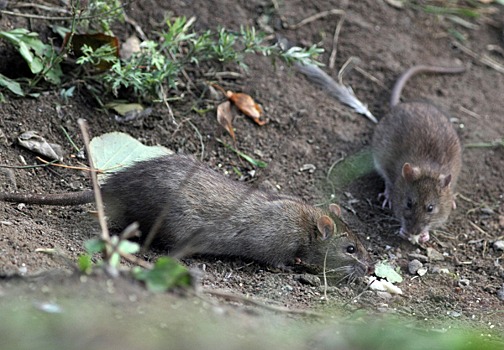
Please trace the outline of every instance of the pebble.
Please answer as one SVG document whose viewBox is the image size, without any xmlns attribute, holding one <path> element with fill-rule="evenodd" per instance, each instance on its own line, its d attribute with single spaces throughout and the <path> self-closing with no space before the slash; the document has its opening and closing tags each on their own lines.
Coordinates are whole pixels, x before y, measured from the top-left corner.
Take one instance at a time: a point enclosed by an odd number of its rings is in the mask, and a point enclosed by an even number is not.
<svg viewBox="0 0 504 350">
<path fill-rule="evenodd" d="M 297 275 L 293 278 L 303 284 L 305 284 L 317 287 L 321 285 L 321 281 L 319 277 L 314 275 L 308 274 L 304 274 L 300 275 Z"/>
<path fill-rule="evenodd" d="M 417 273 L 419 276 L 423 276 L 427 273 L 428 269 L 427 267 L 422 267 L 418 269 L 417 272 Z"/>
<path fill-rule="evenodd" d="M 499 300 L 504 301 L 504 283 L 499 290 L 497 292 L 497 296 Z"/>
<path fill-rule="evenodd" d="M 493 243 L 493 246 L 494 250 L 499 251 L 504 251 L 504 240 L 498 240 Z"/>
<path fill-rule="evenodd" d="M 434 273 L 443 274 L 441 273 L 448 274 L 450 273 L 448 268 L 441 268 L 437 266 L 436 266 L 432 268 L 432 272 Z"/>
<path fill-rule="evenodd" d="M 412 259 L 408 264 L 408 270 L 410 274 L 415 275 L 419 269 L 423 267 L 423 265 L 419 260 L 415 259 Z"/>
<path fill-rule="evenodd" d="M 422 263 L 427 263 L 429 260 L 430 259 L 426 256 L 422 254 L 415 253 L 411 253 L 407 256 L 411 259 L 415 259 L 421 262 Z"/>
<path fill-rule="evenodd" d="M 470 281 L 467 279 L 460 279 L 458 282 L 459 286 L 462 287 L 466 287 L 470 285 Z"/>
<path fill-rule="evenodd" d="M 442 261 L 445 259 L 443 255 L 433 248 L 429 247 L 427 249 L 427 255 L 430 261 Z"/>
</svg>

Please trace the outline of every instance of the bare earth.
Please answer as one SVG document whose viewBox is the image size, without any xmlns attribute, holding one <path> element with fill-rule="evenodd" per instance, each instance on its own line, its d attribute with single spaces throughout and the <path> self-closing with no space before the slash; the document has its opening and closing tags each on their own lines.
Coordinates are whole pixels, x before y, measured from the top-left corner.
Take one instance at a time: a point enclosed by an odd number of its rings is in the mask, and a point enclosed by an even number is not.
<svg viewBox="0 0 504 350">
<path fill-rule="evenodd" d="M 328 301 L 323 301 L 323 287 L 302 284 L 296 274 L 282 273 L 247 261 L 211 258 L 186 259 L 185 263 L 202 271 L 203 290 L 219 290 L 256 297 L 266 303 L 290 308 L 324 312 L 335 307 L 345 315 L 362 308 L 368 314 L 395 313 L 440 329 L 458 322 L 490 332 L 504 329 L 503 301 L 496 294 L 504 285 L 503 251 L 493 249 L 493 242 L 504 239 L 504 150 L 503 146 L 491 148 L 465 148 L 463 155 L 464 164 L 458 186 L 457 208 L 447 222 L 424 247 L 415 246 L 397 236 L 398 226 L 388 209 L 382 209 L 376 197 L 385 185 L 376 174 L 369 174 L 334 193 L 344 208 L 344 215 L 371 251 L 375 260 L 387 259 L 401 268 L 403 297 L 383 298 L 365 289 L 365 283 L 342 284 L 328 288 Z M 337 70 L 350 56 L 359 57 L 359 70 L 350 70 L 343 78 L 378 119 L 387 111 L 390 89 L 401 72 L 415 64 L 451 65 L 462 63 L 470 68 L 465 74 L 453 76 L 424 75 L 413 78 L 404 89 L 403 99 L 429 99 L 451 114 L 463 144 L 492 141 L 504 137 L 504 73 L 488 67 L 456 46 L 450 32 L 455 29 L 467 38 L 463 45 L 480 55 L 485 54 L 502 65 L 504 7 L 496 5 L 493 12 L 471 22 L 478 26 L 470 30 L 447 19 L 418 10 L 393 8 L 384 1 L 306 1 L 296 0 L 281 2 L 279 12 L 267 1 L 172 1 L 140 0 L 125 8 L 147 34 L 162 29 L 164 16 L 196 16 L 197 31 L 220 26 L 238 30 L 240 25 L 256 26 L 265 19 L 274 31 L 301 45 L 317 44 L 327 50 L 319 59 L 327 65 L 332 48 L 333 33 L 340 16 L 330 15 L 295 29 L 282 29 L 280 15 L 292 25 L 323 10 L 342 9 L 346 14 L 337 45 L 336 68 L 329 73 L 337 79 Z M 255 176 L 245 178 L 254 186 L 267 182 L 286 194 L 296 195 L 313 204 L 325 202 L 332 194 L 322 190 L 328 169 L 339 159 L 369 148 L 374 124 L 333 100 L 312 85 L 293 69 L 278 61 L 274 67 L 268 58 L 254 56 L 247 59 L 250 68 L 241 79 L 219 81 L 225 88 L 250 94 L 264 106 L 269 123 L 260 128 L 241 115 L 235 122 L 238 145 L 242 151 L 268 163 L 267 169 L 256 169 Z M 116 123 L 112 114 L 99 108 L 82 85 L 66 104 L 59 96 L 59 91 L 48 91 L 36 99 L 9 97 L 0 109 L 0 163 L 10 165 L 35 164 L 35 155 L 17 146 L 16 139 L 21 132 L 34 129 L 52 142 L 62 144 L 67 154 L 64 163 L 78 165 L 70 155 L 75 152 L 59 127 L 64 126 L 76 143 L 82 144 L 77 124 L 78 117 L 88 119 L 93 135 L 114 131 L 126 132 L 148 145 L 160 144 L 175 151 L 194 154 L 212 167 L 238 180 L 231 167 L 237 166 L 244 175 L 253 169 L 215 140 L 219 137 L 230 143 L 230 138 L 217 123 L 214 110 L 202 115 L 190 110 L 193 105 L 199 108 L 215 107 L 219 101 L 200 100 L 200 91 L 181 86 L 173 95 L 185 95 L 184 102 L 171 103 L 177 122 L 175 126 L 163 104 L 155 105 L 153 114 L 138 123 L 125 125 Z M 31 275 L 55 269 L 70 269 L 64 261 L 36 252 L 36 248 L 59 248 L 74 262 L 83 250 L 83 242 L 98 232 L 98 226 L 88 213 L 94 206 L 48 207 L 0 203 L 0 273 Z M 0 294 L 4 300 L 57 299 L 60 295 L 86 297 L 89 285 L 76 278 L 58 278 L 48 275 L 34 282 L 7 278 L 0 285 Z M 35 193 L 69 192 L 91 187 L 87 177 L 78 171 L 51 167 L 14 170 L 17 191 Z M 141 304 L 155 301 L 139 285 L 123 286 L 114 290 L 118 297 L 107 296 L 104 301 L 133 313 Z M 410 253 L 425 254 L 428 246 L 444 255 L 444 261 L 427 261 L 428 273 L 421 277 L 409 275 L 407 268 Z M 48 22 L 1 15 L 1 30 L 23 27 L 48 34 Z M 17 65 L 12 48 L 0 42 L 0 73 L 6 74 Z M 0 171 L 1 191 L 13 190 L 12 180 Z M 116 34 L 123 40 L 135 32 L 127 25 L 117 29 Z M 317 167 L 313 173 L 299 170 L 307 163 Z M 152 260 L 164 252 L 151 252 L 144 258 Z M 95 288 L 107 290 L 107 283 L 97 282 Z M 201 134 L 204 148 L 189 119 Z M 489 45 L 495 45 L 502 51 L 489 51 Z M 447 268 L 448 274 L 435 273 L 440 268 Z M 243 313 L 243 317 L 259 317 L 254 313 Z M 134 304 L 128 296 L 139 295 Z M 224 305 L 230 310 L 239 306 Z M 215 70 L 230 69 L 216 66 Z"/>
</svg>

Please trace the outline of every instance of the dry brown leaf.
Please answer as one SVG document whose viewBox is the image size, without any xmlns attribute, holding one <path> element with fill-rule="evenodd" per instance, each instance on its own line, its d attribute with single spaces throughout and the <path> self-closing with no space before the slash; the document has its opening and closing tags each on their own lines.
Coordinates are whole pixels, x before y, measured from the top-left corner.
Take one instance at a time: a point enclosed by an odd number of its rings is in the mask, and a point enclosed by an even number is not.
<svg viewBox="0 0 504 350">
<path fill-rule="evenodd" d="M 233 117 L 231 109 L 231 105 L 230 101 L 226 101 L 218 105 L 217 110 L 217 119 L 220 124 L 227 130 L 233 139 L 233 141 L 236 141 L 234 132 L 232 124 Z"/>
<path fill-rule="evenodd" d="M 262 108 L 254 101 L 252 97 L 244 93 L 234 93 L 231 91 L 227 91 L 226 94 L 229 100 L 234 103 L 237 107 L 242 112 L 253 120 L 257 124 L 261 126 L 268 122 L 260 119 L 263 114 Z"/>
</svg>

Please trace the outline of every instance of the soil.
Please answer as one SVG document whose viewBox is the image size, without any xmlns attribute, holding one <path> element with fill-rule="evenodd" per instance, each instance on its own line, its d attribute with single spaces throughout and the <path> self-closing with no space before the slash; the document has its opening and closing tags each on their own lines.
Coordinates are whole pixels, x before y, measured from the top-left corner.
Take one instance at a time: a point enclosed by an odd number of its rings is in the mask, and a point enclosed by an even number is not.
<svg viewBox="0 0 504 350">
<path fill-rule="evenodd" d="M 249 68 L 240 79 L 219 79 L 219 83 L 227 89 L 249 93 L 263 106 L 269 122 L 261 128 L 242 116 L 235 118 L 237 145 L 241 151 L 269 163 L 265 169 L 255 169 L 218 142 L 218 137 L 231 144 L 230 136 L 216 123 L 215 108 L 204 114 L 197 114 L 191 106 L 201 109 L 216 106 L 220 101 L 199 98 L 202 92 L 183 79 L 178 89 L 169 92 L 184 99 L 170 103 L 175 117 L 175 123 L 163 104 L 155 104 L 151 115 L 136 123 L 118 124 L 112 112 L 100 109 L 82 84 L 77 84 L 74 96 L 65 101 L 57 88 L 46 91 L 36 98 L 16 98 L 9 95 L 0 110 L 0 164 L 11 165 L 38 164 L 34 154 L 20 147 L 15 140 L 20 133 L 33 129 L 51 142 L 61 144 L 66 153 L 65 164 L 79 165 L 74 150 L 62 131 L 63 126 L 75 143 L 82 145 L 77 118 L 87 118 L 93 135 L 114 131 L 126 132 L 147 145 L 163 145 L 177 152 L 194 154 L 212 167 L 238 181 L 247 181 L 252 186 L 266 184 L 315 204 L 326 202 L 330 197 L 325 181 L 329 168 L 340 159 L 368 149 L 375 125 L 314 87 L 294 69 L 278 61 L 273 65 L 268 57 L 250 56 L 246 59 Z M 328 288 L 326 301 L 323 287 L 302 283 L 298 274 L 281 272 L 240 259 L 197 258 L 185 259 L 183 263 L 202 272 L 202 290 L 219 290 L 260 299 L 266 303 L 290 308 L 316 311 L 333 310 L 347 314 L 363 308 L 367 314 L 395 313 L 439 327 L 458 322 L 490 332 L 504 327 L 502 292 L 504 285 L 503 251 L 495 248 L 493 243 L 504 238 L 504 146 L 464 149 L 464 164 L 458 186 L 457 208 L 443 227 L 432 234 L 433 239 L 424 246 L 416 246 L 397 236 L 398 226 L 389 209 L 382 209 L 377 197 L 385 185 L 376 174 L 365 175 L 333 193 L 343 207 L 345 217 L 368 247 L 374 260 L 387 260 L 400 268 L 405 281 L 399 284 L 405 296 L 389 296 L 366 290 L 362 281 L 348 285 L 344 281 Z M 390 89 L 401 72 L 415 64 L 451 65 L 462 63 L 470 68 L 462 75 L 422 75 L 410 80 L 403 93 L 403 99 L 428 99 L 450 113 L 463 144 L 493 141 L 504 137 L 504 74 L 481 62 L 483 54 L 503 65 L 503 39 L 504 7 L 496 5 L 486 8 L 483 16 L 471 20 L 471 28 L 411 6 L 399 9 L 383 1 L 305 1 L 297 0 L 281 2 L 277 11 L 269 1 L 164 1 L 138 0 L 126 6 L 126 11 L 147 34 L 160 30 L 166 17 L 177 16 L 196 17 L 195 28 L 199 31 L 224 27 L 237 31 L 242 25 L 255 26 L 266 21 L 271 30 L 300 45 L 317 44 L 325 49 L 319 60 L 328 64 L 338 15 L 330 15 L 293 29 L 285 29 L 285 23 L 295 24 L 311 15 L 333 9 L 343 9 L 346 15 L 337 43 L 336 69 L 325 69 L 337 80 L 337 71 L 351 56 L 359 59 L 358 68 L 345 73 L 344 79 L 378 119 L 387 111 Z M 83 242 L 99 233 L 98 225 L 88 213 L 94 206 L 58 207 L 0 203 L 0 270 L 4 275 L 17 274 L 31 276 L 56 269 L 71 270 L 67 262 L 36 251 L 40 248 L 58 248 L 72 262 L 83 252 Z M 34 193 L 69 192 L 91 187 L 86 175 L 78 171 L 54 167 L 23 168 L 0 171 L 1 190 Z M 55 297 L 64 288 L 66 295 L 84 296 L 80 289 L 89 290 L 78 278 L 57 279 L 51 274 L 45 274 L 36 281 L 5 277 L 0 287 L 4 300 L 27 297 L 49 284 L 52 290 L 45 295 Z M 0 19 L 1 30 L 23 27 L 48 35 L 48 21 L 3 15 Z M 422 277 L 409 275 L 408 264 L 414 254 L 426 255 L 432 248 L 442 254 L 441 261 L 430 258 L 425 262 L 428 272 Z M 0 73 L 8 75 L 16 61 L 13 48 L 0 41 Z M 123 297 L 104 299 L 112 306 L 138 308 Z M 115 294 L 137 293 L 142 294 L 143 287 L 135 284 L 127 288 L 116 288 Z M 124 25 L 115 31 L 122 41 L 135 32 L 131 26 Z M 166 252 L 153 251 L 139 257 L 152 260 Z M 219 302 L 232 309 L 241 304 L 220 298 Z M 220 71 L 238 68 L 216 64 L 213 69 Z M 464 37 L 462 44 L 455 44 L 454 32 Z M 478 55 L 471 57 L 459 45 L 469 48 Z M 313 172 L 300 170 L 310 163 L 316 168 Z M 42 9 L 32 8 L 30 13 L 47 15 Z M 244 176 L 239 178 L 232 168 L 237 167 Z M 261 317 L 245 312 L 250 317 Z"/>
</svg>

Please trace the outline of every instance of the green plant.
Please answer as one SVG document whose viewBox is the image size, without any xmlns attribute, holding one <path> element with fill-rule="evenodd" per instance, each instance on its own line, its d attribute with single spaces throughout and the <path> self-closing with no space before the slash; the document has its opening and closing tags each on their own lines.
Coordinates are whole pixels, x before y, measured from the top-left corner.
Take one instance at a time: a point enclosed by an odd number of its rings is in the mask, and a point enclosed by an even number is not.
<svg viewBox="0 0 504 350">
<path fill-rule="evenodd" d="M 247 68 L 244 62 L 244 54 L 260 54 L 277 58 L 289 63 L 297 62 L 308 63 L 313 63 L 312 59 L 323 50 L 315 46 L 305 49 L 294 47 L 284 52 L 278 45 L 264 45 L 264 34 L 256 32 L 254 28 L 241 27 L 239 32 L 234 32 L 221 28 L 214 32 L 208 30 L 199 35 L 191 29 L 195 19 L 188 20 L 184 17 L 179 17 L 171 21 L 167 21 L 167 30 L 159 33 L 159 40 L 154 41 L 148 40 L 141 43 L 139 52 L 134 53 L 129 59 L 124 60 L 110 55 L 112 51 L 110 47 L 93 50 L 89 47 L 86 48 L 82 57 L 77 60 L 78 64 L 95 63 L 106 58 L 112 63 L 112 68 L 93 78 L 97 82 L 101 82 L 106 90 L 117 96 L 120 89 L 131 89 L 134 96 L 138 98 L 142 97 L 148 100 L 161 100 L 165 98 L 162 91 L 176 87 L 180 76 L 187 65 L 200 65 L 205 62 L 235 63 L 243 68 Z"/>
<path fill-rule="evenodd" d="M 53 84 L 59 84 L 63 75 L 60 65 L 61 60 L 59 55 L 52 46 L 44 43 L 39 39 L 38 34 L 29 31 L 23 28 L 17 28 L 10 31 L 0 31 L 0 37 L 12 43 L 28 65 L 35 78 L 30 80 L 29 87 L 33 87 L 42 78 Z M 24 92 L 19 83 L 8 78 L 0 74 L 0 85 L 4 86 L 17 95 L 24 96 Z"/>
</svg>

